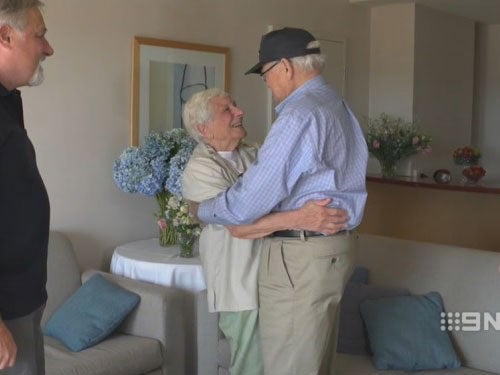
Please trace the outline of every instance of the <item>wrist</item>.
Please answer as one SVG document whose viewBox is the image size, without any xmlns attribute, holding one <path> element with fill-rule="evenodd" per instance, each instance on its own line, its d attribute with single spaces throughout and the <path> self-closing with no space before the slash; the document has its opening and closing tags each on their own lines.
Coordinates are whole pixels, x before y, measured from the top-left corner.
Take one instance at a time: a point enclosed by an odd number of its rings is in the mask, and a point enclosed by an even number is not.
<svg viewBox="0 0 500 375">
<path fill-rule="evenodd" d="M 302 225 L 301 224 L 301 215 L 300 210 L 293 210 L 295 211 L 291 211 L 292 216 L 291 225 L 289 225 L 286 229 L 290 230 L 301 229 Z"/>
</svg>

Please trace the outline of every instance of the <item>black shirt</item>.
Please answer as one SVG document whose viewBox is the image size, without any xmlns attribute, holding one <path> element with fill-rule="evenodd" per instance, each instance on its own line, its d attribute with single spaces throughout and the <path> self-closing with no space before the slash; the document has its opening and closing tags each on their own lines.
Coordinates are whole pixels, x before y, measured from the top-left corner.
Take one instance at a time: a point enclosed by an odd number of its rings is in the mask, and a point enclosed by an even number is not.
<svg viewBox="0 0 500 375">
<path fill-rule="evenodd" d="M 47 298 L 46 286 L 47 272 L 47 252 L 50 210 L 48 196 L 37 166 L 34 148 L 24 128 L 21 94 L 18 90 L 8 91 L 0 84 L 0 315 L 7 320 L 24 316 L 34 311 L 45 303 Z"/>
</svg>

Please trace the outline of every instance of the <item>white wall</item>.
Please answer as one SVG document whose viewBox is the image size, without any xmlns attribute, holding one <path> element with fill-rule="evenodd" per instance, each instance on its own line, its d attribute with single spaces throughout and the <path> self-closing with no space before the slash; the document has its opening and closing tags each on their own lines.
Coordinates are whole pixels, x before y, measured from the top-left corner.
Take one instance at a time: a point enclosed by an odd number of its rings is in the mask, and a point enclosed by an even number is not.
<svg viewBox="0 0 500 375">
<path fill-rule="evenodd" d="M 459 174 L 460 168 L 451 165 L 451 152 L 457 147 L 467 144 L 478 146 L 484 155 L 481 161 L 487 172 L 484 182 L 492 186 L 500 186 L 500 149 L 498 145 L 500 138 L 500 47 L 500 25 L 475 24 L 468 18 L 453 15 L 402 0 L 349 0 L 353 3 L 372 5 L 370 86 L 369 93 L 369 112 L 372 116 L 384 110 L 400 115 L 408 114 L 413 104 L 413 118 L 426 127 L 435 129 L 432 158 L 417 157 L 417 166 L 432 170 L 438 167 L 446 167 Z M 408 82 L 408 74 L 414 64 L 414 92 L 416 101 L 411 104 L 407 100 L 412 91 L 402 85 Z M 415 43 L 415 62 L 407 62 L 399 55 L 408 56 L 408 49 Z M 415 40 L 408 40 L 408 28 L 414 24 L 416 29 Z M 373 173 L 379 172 L 379 165 L 372 159 L 368 170 Z M 395 56 L 396 65 L 389 58 L 384 62 L 384 56 Z M 411 16 L 412 8 L 416 10 L 416 21 Z"/>
<path fill-rule="evenodd" d="M 472 123 L 474 66 L 474 22 L 458 16 L 452 15 L 413 3 L 383 5 L 371 9 L 369 114 L 373 117 L 383 112 L 402 117 L 418 124 L 423 131 L 433 137 L 432 156 L 420 156 L 412 158 L 412 166 L 404 173 L 412 173 L 411 169 L 431 175 L 433 171 L 439 168 L 453 169 L 452 152 L 456 148 L 470 143 Z M 369 172 L 378 172 L 379 168 L 371 159 Z"/>
<path fill-rule="evenodd" d="M 394 4 L 392 5 L 374 7 L 371 11 L 370 50 L 370 76 L 369 99 L 369 111 L 370 117 L 375 117 L 384 112 L 395 116 L 399 116 L 411 121 L 413 117 L 414 56 L 415 22 L 415 4 Z"/>
<path fill-rule="evenodd" d="M 433 137 L 431 157 L 419 157 L 420 167 L 429 166 L 427 170 L 429 174 L 436 169 L 441 168 L 453 169 L 452 152 L 458 147 L 470 144 L 471 139 L 473 100 L 474 62 L 474 22 L 470 20 L 426 7 L 416 5 L 415 40 L 414 106 L 413 111 L 413 118 L 421 127 L 425 131 Z"/>
<path fill-rule="evenodd" d="M 480 147 L 483 153 L 483 158 L 482 163 L 487 172 L 486 178 L 500 180 L 500 168 L 499 164 L 500 158 L 500 71 L 500 25 L 494 25 L 488 26 L 484 25 L 477 28 L 477 46 L 476 75 L 477 84 L 475 92 L 476 98 L 474 117 L 475 126 L 473 130 L 473 143 Z"/>
<path fill-rule="evenodd" d="M 40 88 L 23 89 L 26 126 L 37 151 L 38 163 L 51 199 L 51 228 L 66 232 L 75 245 L 82 267 L 107 267 L 113 248 L 120 243 L 155 236 L 156 230 L 153 214 L 156 210 L 154 199 L 122 192 L 116 187 L 112 178 L 112 163 L 129 144 L 131 65 L 132 37 L 137 35 L 224 46 L 231 48 L 232 58 L 231 92 L 240 106 L 246 110 L 245 123 L 251 139 L 262 141 L 266 131 L 266 88 L 258 76 L 243 76 L 244 72 L 257 61 L 257 52 L 260 38 L 270 24 L 297 26 L 324 31 L 347 40 L 348 85 L 346 95 L 354 111 L 361 117 L 368 113 L 369 9 L 349 5 L 347 0 L 314 0 L 305 2 L 301 0 L 147 0 L 45 0 L 44 16 L 49 31 L 47 37 L 56 53 L 44 63 L 46 80 Z"/>
</svg>

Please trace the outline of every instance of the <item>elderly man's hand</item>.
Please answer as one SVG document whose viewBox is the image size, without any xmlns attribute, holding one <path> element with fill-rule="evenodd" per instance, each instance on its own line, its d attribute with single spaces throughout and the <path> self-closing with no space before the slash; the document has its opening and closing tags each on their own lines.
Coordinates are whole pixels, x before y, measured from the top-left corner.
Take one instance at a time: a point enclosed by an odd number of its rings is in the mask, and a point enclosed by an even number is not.
<svg viewBox="0 0 500 375">
<path fill-rule="evenodd" d="M 298 224 L 297 229 L 314 231 L 329 235 L 333 234 L 346 228 L 349 218 L 347 211 L 342 209 L 325 207 L 331 202 L 331 199 L 325 199 L 321 200 L 315 200 L 307 202 L 303 207 L 298 210 L 300 220 Z"/>
<path fill-rule="evenodd" d="M 10 332 L 0 319 L 0 370 L 8 368 L 13 367 L 15 363 L 17 352 L 17 347 Z"/>
</svg>

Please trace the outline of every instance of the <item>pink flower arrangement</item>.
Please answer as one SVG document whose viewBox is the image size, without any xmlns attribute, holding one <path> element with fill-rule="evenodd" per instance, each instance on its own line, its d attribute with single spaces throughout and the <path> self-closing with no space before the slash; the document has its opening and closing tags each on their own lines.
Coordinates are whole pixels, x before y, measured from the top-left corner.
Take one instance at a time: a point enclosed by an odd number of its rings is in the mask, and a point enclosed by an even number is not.
<svg viewBox="0 0 500 375">
<path fill-rule="evenodd" d="M 408 122 L 399 117 L 394 117 L 383 113 L 375 119 L 370 119 L 368 125 L 368 130 L 366 134 L 367 145 L 370 153 L 382 162 L 396 162 L 404 158 L 421 152 L 426 153 L 430 153 L 432 140 L 430 136 L 423 134 L 415 124 Z"/>
</svg>

